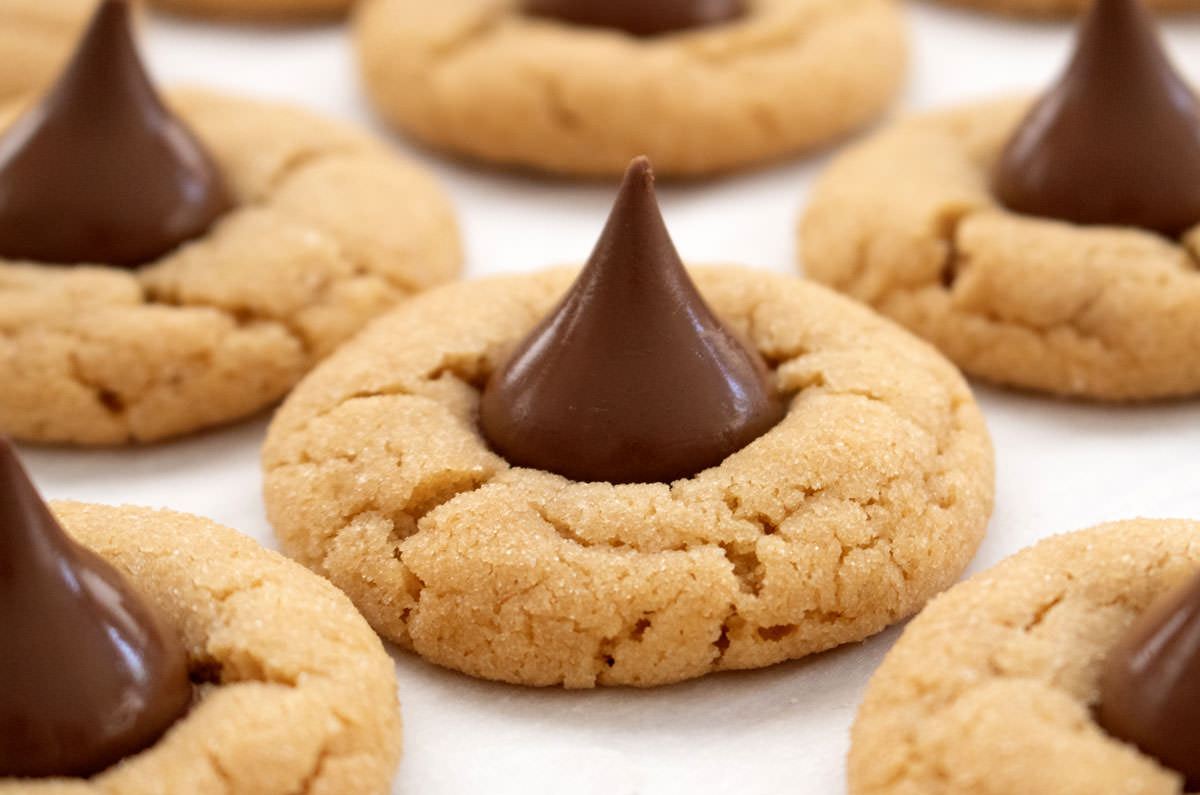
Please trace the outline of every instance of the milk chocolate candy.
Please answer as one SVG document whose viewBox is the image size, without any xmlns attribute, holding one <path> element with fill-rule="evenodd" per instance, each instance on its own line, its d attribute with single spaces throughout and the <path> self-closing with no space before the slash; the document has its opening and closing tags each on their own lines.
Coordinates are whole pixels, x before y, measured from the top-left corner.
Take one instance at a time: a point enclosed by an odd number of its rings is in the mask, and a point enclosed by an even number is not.
<svg viewBox="0 0 1200 795">
<path fill-rule="evenodd" d="M 1157 601 L 1137 619 L 1107 657 L 1101 676 L 1101 698 L 1097 713 L 1098 722 L 1112 735 L 1133 744 L 1186 777 L 1188 792 L 1200 790 L 1200 575 L 1196 575 L 1187 584 Z"/>
<path fill-rule="evenodd" d="M 150 745 L 187 710 L 193 697 L 184 652 L 178 641 L 119 572 L 98 556 L 70 539 L 53 517 L 28 478 L 8 440 L 0 437 L 0 681 L 0 777 L 88 776 Z"/>
<path fill-rule="evenodd" d="M 993 172 L 993 190 L 1003 204 L 1016 212 L 1077 223 L 1134 226 L 1174 237 L 1200 221 L 1200 109 L 1195 96 L 1167 59 L 1152 19 L 1138 0 L 1096 0 L 1080 27 L 1076 51 L 1064 76 L 1039 102 L 1012 137 Z"/>
<path fill-rule="evenodd" d="M 481 429 L 493 448 L 515 465 L 542 469 L 580 481 L 635 482 L 669 482 L 714 466 L 774 426 L 785 409 L 761 357 L 732 334 L 711 311 L 688 276 L 664 224 L 656 201 L 650 162 L 640 157 L 629 167 L 606 226 L 585 268 L 560 304 L 532 332 L 486 386 L 480 408 Z"/>
<path fill-rule="evenodd" d="M 104 0 L 99 6 L 70 63 L 48 94 L 0 138 L 0 258 L 60 264 L 88 263 L 132 267 L 151 262 L 204 232 L 234 204 L 221 176 L 200 143 L 162 103 L 141 64 L 133 38 L 129 4 L 124 0 Z"/>
</svg>

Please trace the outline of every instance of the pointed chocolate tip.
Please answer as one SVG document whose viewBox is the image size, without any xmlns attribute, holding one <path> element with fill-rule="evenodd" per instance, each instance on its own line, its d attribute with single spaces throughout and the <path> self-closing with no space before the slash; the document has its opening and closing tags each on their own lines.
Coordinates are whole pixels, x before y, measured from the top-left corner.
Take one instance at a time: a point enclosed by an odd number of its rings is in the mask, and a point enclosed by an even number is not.
<svg viewBox="0 0 1200 795">
<path fill-rule="evenodd" d="M 546 470 L 577 480 L 618 483 L 671 481 L 716 465 L 773 426 L 786 410 L 758 353 L 742 344 L 721 322 L 704 301 L 683 266 L 661 216 L 653 190 L 653 173 L 648 159 L 641 157 L 630 163 L 604 229 L 587 264 L 562 301 L 521 344 L 506 364 L 490 379 L 480 403 L 480 428 L 490 444 L 513 464 Z"/>
<path fill-rule="evenodd" d="M 1173 237 L 1200 222 L 1200 103 L 1167 58 L 1152 17 L 1138 0 L 1097 0 L 1079 23 L 1075 52 L 1065 73 L 1022 122 L 1001 155 L 993 173 L 993 187 L 1000 202 L 1015 212 L 1083 224 L 1135 226 Z"/>
<path fill-rule="evenodd" d="M 627 168 L 625 178 L 631 180 L 637 180 L 643 183 L 653 184 L 655 177 L 652 164 L 648 156 L 644 155 L 639 155 L 633 159 Z"/>
<path fill-rule="evenodd" d="M 1200 574 L 1196 574 L 1190 581 L 1156 601 L 1135 621 L 1109 654 L 1102 669 L 1097 720 L 1109 734 L 1139 747 L 1142 751 L 1184 775 L 1189 793 L 1200 789 L 1200 758 L 1195 751 L 1200 745 L 1200 714 L 1195 707 L 1200 701 Z"/>
<path fill-rule="evenodd" d="M 651 161 L 647 156 L 641 155 L 631 161 L 624 174 L 615 199 L 613 205 L 612 215 L 619 214 L 619 209 L 631 201 L 635 201 L 640 205 L 652 205 L 657 207 L 657 199 L 655 187 L 655 175 Z"/>
<path fill-rule="evenodd" d="M 59 264 L 93 263 L 133 268 L 154 260 L 207 231 L 215 220 L 234 206 L 227 186 L 203 146 L 160 100 L 140 60 L 133 33 L 130 4 L 124 0 L 104 0 L 96 9 L 67 66 L 42 101 L 0 136 L 0 258 Z"/>
</svg>

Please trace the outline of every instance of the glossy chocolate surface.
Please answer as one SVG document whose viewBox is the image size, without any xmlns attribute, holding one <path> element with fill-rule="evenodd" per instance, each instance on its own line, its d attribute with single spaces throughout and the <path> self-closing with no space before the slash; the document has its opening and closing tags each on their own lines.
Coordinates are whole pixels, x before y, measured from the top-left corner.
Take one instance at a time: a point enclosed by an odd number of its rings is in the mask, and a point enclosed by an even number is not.
<svg viewBox="0 0 1200 795">
<path fill-rule="evenodd" d="M 86 776 L 97 772 L 153 743 L 190 706 L 192 690 L 181 645 L 117 571 L 96 555 L 68 538 L 35 490 L 6 438 L 0 440 L 0 684 L 0 777 Z"/>
<path fill-rule="evenodd" d="M 727 330 L 705 303 L 687 273 L 663 223 L 654 192 L 650 162 L 641 157 L 629 167 L 606 226 L 585 268 L 559 305 L 537 327 L 486 385 L 481 404 L 480 426 L 491 446 L 515 465 L 542 469 L 580 481 L 669 482 L 714 466 L 778 423 L 786 410 L 762 359 Z"/>
<path fill-rule="evenodd" d="M 150 262 L 205 232 L 218 217 L 232 207 L 232 198 L 215 166 L 198 141 L 161 102 L 142 67 L 133 38 L 129 4 L 124 0 L 105 0 L 99 6 L 72 59 L 51 91 L 0 138 L 0 258 L 64 264 L 91 263 L 131 267 Z"/>
<path fill-rule="evenodd" d="M 1130 628 L 1107 657 L 1101 677 L 1101 699 L 1097 713 L 1098 722 L 1113 736 L 1136 745 L 1144 752 L 1185 775 L 1189 792 L 1200 790 L 1200 575 L 1196 575 L 1185 585 L 1155 602 Z"/>
<path fill-rule="evenodd" d="M 1138 0 L 1097 0 L 1080 26 L 1075 54 L 1064 76 L 1038 103 L 1009 142 L 993 173 L 993 189 L 1002 203 L 1016 212 L 1078 223 L 1134 226 L 1174 236 L 1200 221 L 1200 106 L 1189 86 L 1178 75 L 1164 53 L 1154 22 Z"/>
<path fill-rule="evenodd" d="M 574 24 L 620 29 L 637 36 L 649 36 L 717 24 L 734 20 L 742 16 L 746 10 L 744 0 L 525 0 L 524 9 L 530 14 L 554 18 Z"/>
</svg>

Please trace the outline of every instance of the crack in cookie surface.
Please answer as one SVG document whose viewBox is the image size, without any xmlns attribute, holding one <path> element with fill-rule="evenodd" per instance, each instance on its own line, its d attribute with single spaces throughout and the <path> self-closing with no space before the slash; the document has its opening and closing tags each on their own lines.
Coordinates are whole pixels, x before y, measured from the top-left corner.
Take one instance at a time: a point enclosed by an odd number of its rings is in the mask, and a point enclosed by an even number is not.
<svg viewBox="0 0 1200 795">
<path fill-rule="evenodd" d="M 819 288 L 774 275 L 735 269 L 696 270 L 698 284 L 721 317 L 775 363 L 774 378 L 792 403 L 782 423 L 716 467 L 671 484 L 578 483 L 547 472 L 512 467 L 489 450 L 474 426 L 480 389 L 511 348 L 559 298 L 573 275 L 567 270 L 441 288 L 382 320 L 315 371 L 280 408 L 263 449 L 268 512 L 285 549 L 347 591 L 381 634 L 441 664 L 481 676 L 540 685 L 660 684 L 723 669 L 762 666 L 866 636 L 910 612 L 958 575 L 981 538 L 992 500 L 992 452 L 980 415 L 959 375 L 928 347 L 862 309 Z"/>
</svg>

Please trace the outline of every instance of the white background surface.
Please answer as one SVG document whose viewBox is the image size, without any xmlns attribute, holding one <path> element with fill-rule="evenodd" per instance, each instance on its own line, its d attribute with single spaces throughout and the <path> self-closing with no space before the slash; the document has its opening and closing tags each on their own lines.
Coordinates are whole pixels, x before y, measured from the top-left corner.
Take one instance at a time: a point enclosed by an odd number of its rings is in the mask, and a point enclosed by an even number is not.
<svg viewBox="0 0 1200 795">
<path fill-rule="evenodd" d="M 893 629 L 860 645 L 757 672 L 718 675 L 653 691 L 539 691 L 471 680 L 395 652 L 407 737 L 395 793 L 494 793 L 843 793 L 848 730 L 864 685 L 899 632 Z M 1200 516 L 1200 400 L 1140 407 L 1106 408 L 976 387 L 998 451 L 997 509 L 973 572 L 1043 537 L 1103 521 L 1140 516 Z M 209 516 L 275 546 L 262 508 L 257 453 L 267 420 L 266 416 L 169 444 L 126 450 L 86 451 L 25 447 L 26 461 L 47 496 L 171 507 Z M 153 68 L 163 82 L 203 83 L 263 97 L 280 98 L 376 127 L 361 96 L 345 28 L 249 29 L 151 17 L 143 39 Z M 462 217 L 469 277 L 585 259 L 605 217 L 613 188 L 542 181 L 448 163 L 396 140 L 396 148 L 420 158 L 443 177 Z M 913 2 L 914 63 L 903 108 L 920 109 L 1047 85 L 1067 57 L 1068 26 L 1010 22 Z M 793 271 L 795 218 L 825 155 L 775 168 L 686 188 L 660 189 L 665 215 L 685 260 L 731 261 L 782 272 Z M 1166 27 L 1177 61 L 1193 80 L 1200 80 L 1200 22 L 1175 20 Z"/>
</svg>

